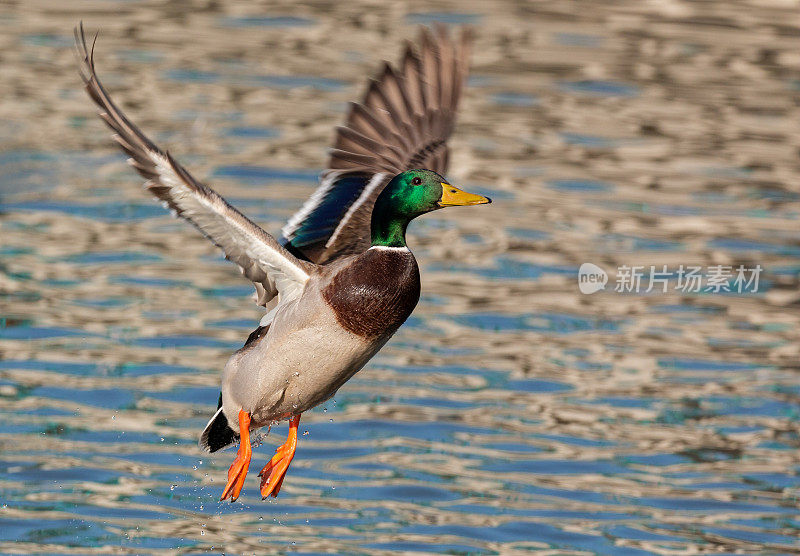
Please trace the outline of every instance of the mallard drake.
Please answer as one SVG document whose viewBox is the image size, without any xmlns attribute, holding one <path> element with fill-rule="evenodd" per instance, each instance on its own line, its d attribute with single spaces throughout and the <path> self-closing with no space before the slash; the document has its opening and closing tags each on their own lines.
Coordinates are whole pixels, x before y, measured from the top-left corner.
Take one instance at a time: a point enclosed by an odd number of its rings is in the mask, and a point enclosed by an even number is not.
<svg viewBox="0 0 800 556">
<path fill-rule="evenodd" d="M 490 203 L 489 198 L 457 189 L 442 176 L 448 164 L 447 140 L 453 129 L 456 110 L 468 70 L 469 35 L 464 31 L 458 40 L 451 39 L 443 28 L 422 29 L 416 47 L 407 43 L 398 68 L 387 63 L 377 78 L 371 82 L 361 103 L 351 103 L 345 126 L 338 127 L 327 170 L 322 173 L 320 187 L 285 226 L 278 241 L 196 179 L 167 152 L 158 148 L 121 112 L 100 83 L 82 25 L 74 31 L 85 87 L 133 167 L 146 179 L 145 188 L 217 245 L 255 286 L 257 302 L 268 311 L 242 348 L 233 354 L 224 368 L 217 410 L 203 431 L 198 445 L 210 453 L 240 441 L 221 499 L 238 499 L 251 461 L 250 431 L 288 418 L 290 425 L 289 437 L 260 472 L 262 497 L 277 496 L 296 449 L 300 414 L 327 400 L 375 355 L 409 316 L 419 300 L 420 278 L 417 263 L 406 243 L 406 227 L 413 218 L 444 207 Z"/>
</svg>

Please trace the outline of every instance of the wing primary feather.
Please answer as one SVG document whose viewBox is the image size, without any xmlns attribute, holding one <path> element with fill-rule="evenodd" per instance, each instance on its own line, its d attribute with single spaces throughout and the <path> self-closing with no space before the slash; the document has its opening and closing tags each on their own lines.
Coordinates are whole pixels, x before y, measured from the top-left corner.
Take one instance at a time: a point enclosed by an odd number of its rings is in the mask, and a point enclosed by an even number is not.
<svg viewBox="0 0 800 556">
<path fill-rule="evenodd" d="M 336 128 L 338 137 L 347 139 L 350 142 L 357 145 L 366 150 L 366 152 L 380 153 L 398 172 L 400 168 L 404 157 L 402 151 L 397 147 L 378 142 L 364 135 L 353 129 L 342 126 Z"/>
<path fill-rule="evenodd" d="M 377 162 L 375 157 L 373 156 L 355 153 L 339 149 L 330 149 L 331 156 L 343 161 L 351 162 L 354 168 L 372 165 Z"/>
<path fill-rule="evenodd" d="M 384 105 L 388 107 L 388 117 L 392 119 L 396 128 L 400 130 L 403 141 L 403 145 L 408 149 L 412 149 L 415 143 L 419 141 L 418 132 L 413 125 L 407 109 L 406 103 L 404 99 L 398 77 L 392 67 L 387 63 L 379 86 L 376 91 L 381 97 Z"/>
<path fill-rule="evenodd" d="M 452 96 L 454 84 L 453 80 L 456 67 L 454 60 L 453 45 L 450 40 L 445 26 L 438 22 L 434 28 L 437 38 L 437 48 L 439 68 L 438 76 L 439 80 L 440 104 L 447 112 L 448 120 L 453 104 L 453 100 Z"/>
</svg>

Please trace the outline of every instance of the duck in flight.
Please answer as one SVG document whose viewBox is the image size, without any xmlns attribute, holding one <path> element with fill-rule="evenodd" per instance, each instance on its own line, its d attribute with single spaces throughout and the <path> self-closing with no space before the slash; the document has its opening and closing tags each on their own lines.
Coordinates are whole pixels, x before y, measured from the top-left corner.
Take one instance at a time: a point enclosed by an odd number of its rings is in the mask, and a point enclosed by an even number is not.
<svg viewBox="0 0 800 556">
<path fill-rule="evenodd" d="M 397 68 L 386 63 L 376 79 L 371 81 L 362 102 L 351 104 L 345 125 L 337 128 L 328 166 L 315 193 L 288 222 L 279 241 L 243 215 L 208 186 L 198 181 L 168 153 L 155 146 L 119 109 L 101 85 L 82 24 L 74 31 L 82 75 L 86 90 L 134 168 L 147 180 L 144 187 L 177 215 L 187 220 L 220 249 L 255 286 L 257 302 L 268 311 L 242 348 L 233 354 L 223 370 L 218 409 L 200 436 L 200 448 L 213 453 L 238 441 L 239 447 L 220 500 L 238 499 L 251 461 L 250 432 L 286 418 L 290 424 L 289 437 L 260 472 L 262 497 L 277 496 L 296 449 L 300 414 L 327 400 L 377 353 L 412 312 L 420 296 L 420 278 L 416 261 L 406 244 L 406 228 L 413 218 L 444 207 L 490 203 L 487 197 L 465 192 L 449 184 L 444 177 L 448 161 L 447 141 L 453 129 L 458 102 L 468 72 L 469 34 L 452 39 L 443 28 L 422 29 L 416 45 L 407 43 Z"/>
</svg>

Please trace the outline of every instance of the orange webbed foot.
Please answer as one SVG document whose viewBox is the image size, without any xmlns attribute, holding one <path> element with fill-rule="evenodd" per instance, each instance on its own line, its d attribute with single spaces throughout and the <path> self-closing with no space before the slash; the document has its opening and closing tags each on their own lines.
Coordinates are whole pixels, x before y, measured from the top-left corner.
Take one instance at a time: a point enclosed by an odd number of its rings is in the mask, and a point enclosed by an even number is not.
<svg viewBox="0 0 800 556">
<path fill-rule="evenodd" d="M 239 414 L 240 438 L 240 445 L 236 457 L 230 467 L 228 473 L 228 480 L 220 500 L 221 501 L 229 497 L 233 503 L 238 497 L 243 487 L 251 459 L 251 449 L 249 436 L 250 414 L 240 409 Z"/>
<path fill-rule="evenodd" d="M 276 497 L 280 490 L 286 473 L 295 453 L 297 444 L 297 428 L 301 417 L 298 415 L 290 418 L 290 428 L 288 437 L 285 443 L 276 449 L 276 453 L 259 474 L 261 478 L 261 492 L 263 499 L 269 496 Z"/>
</svg>

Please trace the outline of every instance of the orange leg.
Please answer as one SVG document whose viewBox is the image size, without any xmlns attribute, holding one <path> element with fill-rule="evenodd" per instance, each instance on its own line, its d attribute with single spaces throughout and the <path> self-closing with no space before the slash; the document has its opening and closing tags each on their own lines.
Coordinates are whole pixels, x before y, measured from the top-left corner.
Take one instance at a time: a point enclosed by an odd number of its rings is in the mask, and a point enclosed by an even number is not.
<svg viewBox="0 0 800 556">
<path fill-rule="evenodd" d="M 249 434 L 250 418 L 250 414 L 240 409 L 238 417 L 240 430 L 240 445 L 236 457 L 230 467 L 228 473 L 228 480 L 220 500 L 224 500 L 230 496 L 232 503 L 238 498 L 243 486 L 248 471 L 251 458 L 251 450 Z"/>
<path fill-rule="evenodd" d="M 285 443 L 276 449 L 276 453 L 259 474 L 261 478 L 261 492 L 263 499 L 269 496 L 276 497 L 280 490 L 286 473 L 295 453 L 297 444 L 297 430 L 300 419 L 300 415 L 290 418 L 290 428 L 288 437 Z"/>
</svg>

